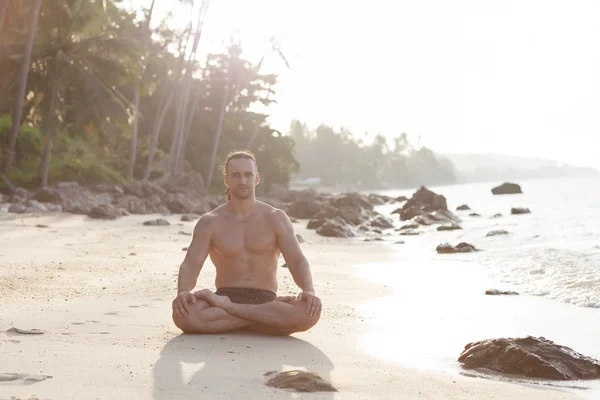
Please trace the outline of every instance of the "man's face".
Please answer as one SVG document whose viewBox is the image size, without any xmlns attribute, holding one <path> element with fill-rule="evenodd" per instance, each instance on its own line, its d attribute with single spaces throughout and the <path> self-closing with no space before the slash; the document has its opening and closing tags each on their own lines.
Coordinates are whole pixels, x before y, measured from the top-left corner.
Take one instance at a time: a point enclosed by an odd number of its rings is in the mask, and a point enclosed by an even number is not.
<svg viewBox="0 0 600 400">
<path fill-rule="evenodd" d="M 227 168 L 227 174 L 225 177 L 225 184 L 231 189 L 231 196 L 240 199 L 248 199 L 254 192 L 254 188 L 259 181 L 259 175 L 256 170 L 256 166 L 253 160 L 244 158 L 239 159 L 233 159 L 229 161 Z"/>
</svg>

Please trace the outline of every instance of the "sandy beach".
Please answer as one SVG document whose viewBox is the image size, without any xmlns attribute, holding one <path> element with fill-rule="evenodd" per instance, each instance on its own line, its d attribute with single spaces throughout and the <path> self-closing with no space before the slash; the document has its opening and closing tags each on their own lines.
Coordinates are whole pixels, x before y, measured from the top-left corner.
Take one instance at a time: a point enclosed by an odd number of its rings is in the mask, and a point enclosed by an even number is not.
<svg viewBox="0 0 600 400">
<path fill-rule="evenodd" d="M 388 243 L 322 237 L 304 228 L 305 220 L 293 225 L 306 242 L 301 245 L 312 266 L 316 289 L 324 304 L 321 321 L 311 330 L 284 338 L 235 333 L 212 335 L 182 335 L 170 320 L 170 306 L 176 291 L 176 275 L 195 222 L 180 222 L 178 214 L 165 217 L 171 226 L 144 226 L 141 222 L 162 216 L 155 215 L 127 216 L 114 221 L 92 220 L 85 216 L 65 214 L 28 217 L 3 213 L 0 218 L 1 249 L 0 254 L 0 373 L 42 374 L 52 377 L 35 383 L 19 381 L 0 382 L 0 398 L 79 399 L 188 399 L 192 398 L 223 399 L 273 399 L 296 398 L 333 399 L 581 399 L 577 391 L 539 385 L 525 385 L 461 375 L 459 369 L 435 368 L 437 347 L 419 351 L 422 342 L 446 335 L 436 330 L 451 306 L 443 303 L 451 288 L 442 291 L 451 274 L 433 286 L 417 272 L 412 280 L 394 281 L 394 275 L 378 268 L 398 262 L 398 252 Z M 266 372 L 301 368 L 318 373 L 339 391 L 299 394 L 264 386 Z M 468 331 L 478 324 L 447 322 L 451 340 L 441 340 L 439 358 L 456 359 L 462 349 L 448 350 L 448 343 L 462 346 L 494 331 Z M 214 288 L 214 268 L 208 259 L 198 281 L 198 287 Z M 279 269 L 280 295 L 297 293 L 287 269 Z M 44 335 L 28 335 L 5 332 L 12 327 L 44 330 Z M 429 303 L 402 293 L 428 293 Z M 464 305 L 465 297 L 458 296 L 451 305 Z M 431 262 L 434 269 L 445 261 Z M 407 362 L 410 354 L 415 362 Z"/>
</svg>

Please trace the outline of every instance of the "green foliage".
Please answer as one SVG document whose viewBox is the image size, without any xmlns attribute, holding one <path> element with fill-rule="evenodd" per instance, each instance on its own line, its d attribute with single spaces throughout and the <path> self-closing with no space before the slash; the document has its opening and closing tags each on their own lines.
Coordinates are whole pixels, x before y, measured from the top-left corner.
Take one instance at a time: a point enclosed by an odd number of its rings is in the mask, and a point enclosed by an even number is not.
<svg viewBox="0 0 600 400">
<path fill-rule="evenodd" d="M 104 182 L 123 183 L 123 178 L 103 160 L 89 149 L 88 145 L 78 140 L 74 140 L 66 131 L 59 133 L 53 151 L 54 156 L 51 160 L 49 175 L 49 184 L 61 181 L 76 181 L 82 184 L 87 185 Z M 25 124 L 21 129 L 15 155 L 15 163 L 8 178 L 17 186 L 28 188 L 35 188 L 38 184 L 38 172 L 42 161 L 43 145 L 43 138 L 38 129 Z M 0 116 L 0 142 L 4 143 L 10 129 L 12 118 L 8 115 Z M 2 160 L 2 154 L 0 154 L 0 164 Z"/>
</svg>

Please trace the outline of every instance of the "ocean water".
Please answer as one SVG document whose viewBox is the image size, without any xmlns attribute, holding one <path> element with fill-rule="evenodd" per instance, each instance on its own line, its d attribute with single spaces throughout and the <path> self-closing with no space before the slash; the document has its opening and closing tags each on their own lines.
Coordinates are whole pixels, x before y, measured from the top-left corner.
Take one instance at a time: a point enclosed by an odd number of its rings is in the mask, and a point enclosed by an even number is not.
<svg viewBox="0 0 600 400">
<path fill-rule="evenodd" d="M 404 236 L 400 237 L 407 245 L 396 245 L 398 251 L 431 254 L 431 258 L 478 263 L 483 267 L 490 278 L 502 283 L 501 289 L 515 290 L 522 294 L 540 296 L 559 302 L 569 303 L 576 306 L 600 308 L 600 178 L 579 178 L 571 179 L 518 181 L 524 194 L 493 196 L 490 190 L 496 183 L 482 183 L 433 187 L 428 188 L 446 197 L 448 206 L 461 220 L 462 231 L 436 232 L 436 226 L 424 227 L 418 229 L 424 233 L 417 236 Z M 482 251 L 468 254 L 437 255 L 434 248 L 440 243 L 448 242 L 454 245 L 462 241 L 469 242 Z M 395 197 L 401 195 L 410 197 L 415 190 L 384 190 L 377 193 Z M 510 215 L 510 207 L 523 207 L 531 209 L 531 214 L 519 215 Z M 389 213 L 400 205 L 389 204 L 377 207 L 380 212 Z M 491 230 L 506 230 L 510 234 L 491 237 L 485 235 Z M 460 204 L 467 204 L 472 211 L 455 211 Z M 404 222 L 394 215 L 395 223 L 400 227 Z M 472 212 L 479 213 L 479 217 L 468 216 Z M 498 213 L 503 215 L 498 218 L 491 218 Z M 394 235 L 388 239 L 398 240 Z"/>
</svg>

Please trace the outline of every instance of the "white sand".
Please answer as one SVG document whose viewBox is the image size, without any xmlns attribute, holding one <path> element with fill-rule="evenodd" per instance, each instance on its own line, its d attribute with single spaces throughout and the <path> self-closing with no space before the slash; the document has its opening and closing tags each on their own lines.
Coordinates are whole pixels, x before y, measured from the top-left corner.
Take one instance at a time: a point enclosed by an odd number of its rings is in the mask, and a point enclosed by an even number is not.
<svg viewBox="0 0 600 400">
<path fill-rule="evenodd" d="M 146 227 L 141 222 L 161 216 L 131 216 L 115 221 L 94 221 L 82 216 L 64 215 L 23 218 L 0 218 L 0 360 L 0 373 L 46 374 L 53 377 L 27 386 L 21 382 L 0 383 L 0 399 L 38 397 L 42 399 L 174 399 L 266 399 L 301 398 L 330 399 L 575 399 L 576 395 L 560 390 L 528 386 L 405 367 L 365 346 L 365 339 L 381 333 L 380 316 L 371 320 L 363 310 L 369 301 L 392 294 L 392 288 L 359 275 L 353 266 L 362 263 L 391 261 L 395 253 L 380 243 L 355 240 L 322 238 L 304 228 L 304 223 L 296 224 L 297 230 L 307 241 L 302 246 L 312 265 L 317 290 L 324 303 L 323 319 L 311 330 L 286 339 L 238 334 L 182 336 L 170 321 L 170 305 L 176 290 L 176 273 L 191 236 L 178 235 L 178 231 L 192 232 L 193 222 L 180 223 L 177 215 L 166 217 L 173 225 L 164 227 Z M 300 368 L 319 373 L 340 391 L 336 393 L 296 394 L 264 386 L 266 371 Z M 198 286 L 213 288 L 214 268 L 208 260 L 199 278 Z M 287 269 L 280 269 L 280 294 L 296 293 Z M 17 335 L 3 333 L 11 327 L 44 329 L 44 335 Z M 405 326 L 406 337 L 399 331 L 394 333 L 398 342 L 413 340 L 421 326 Z M 392 312 L 389 318 L 400 318 L 403 312 L 420 313 L 420 302 L 413 302 L 410 310 Z M 410 285 L 428 290 L 428 282 L 415 279 Z M 49 228 L 37 228 L 35 224 L 46 224 Z"/>
</svg>

